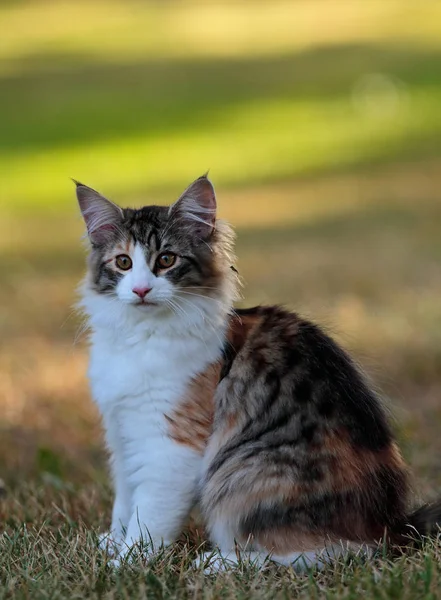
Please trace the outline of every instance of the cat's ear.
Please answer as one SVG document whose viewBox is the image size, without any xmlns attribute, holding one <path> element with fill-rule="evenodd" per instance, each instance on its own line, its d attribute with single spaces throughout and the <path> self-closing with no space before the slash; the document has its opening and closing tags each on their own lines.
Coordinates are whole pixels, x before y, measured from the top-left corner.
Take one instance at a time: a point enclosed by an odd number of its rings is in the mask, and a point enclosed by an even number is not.
<svg viewBox="0 0 441 600">
<path fill-rule="evenodd" d="M 207 175 L 203 175 L 194 181 L 185 191 L 181 196 L 170 208 L 170 214 L 178 215 L 191 226 L 196 235 L 202 239 L 208 239 L 214 230 L 216 218 L 216 198 L 214 188 Z"/>
<path fill-rule="evenodd" d="M 100 245 L 106 243 L 120 228 L 123 215 L 121 208 L 105 198 L 93 189 L 74 180 L 79 206 L 86 225 L 89 238 L 93 245 Z"/>
</svg>

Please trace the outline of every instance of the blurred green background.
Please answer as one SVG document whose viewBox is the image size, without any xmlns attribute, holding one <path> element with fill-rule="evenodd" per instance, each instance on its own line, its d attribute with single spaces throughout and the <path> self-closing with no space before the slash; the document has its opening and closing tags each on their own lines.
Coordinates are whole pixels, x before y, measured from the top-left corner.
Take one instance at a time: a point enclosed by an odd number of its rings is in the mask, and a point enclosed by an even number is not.
<svg viewBox="0 0 441 600">
<path fill-rule="evenodd" d="M 390 401 L 408 460 L 415 467 L 421 491 L 434 490 L 434 481 L 441 485 L 441 401 L 441 3 L 437 0 L 301 0 L 171 1 L 15 1 L 0 3 L 0 249 L 3 263 L 0 272 L 0 476 L 9 481 L 46 477 L 62 481 L 105 480 L 104 461 L 98 417 L 88 395 L 86 379 L 87 348 L 80 321 L 72 312 L 76 286 L 85 268 L 82 229 L 70 176 L 85 182 L 125 206 L 174 201 L 187 184 L 208 169 L 217 189 L 220 216 L 233 222 L 238 234 L 238 267 L 245 282 L 243 304 L 281 302 L 320 322 L 351 350 Z"/>
</svg>

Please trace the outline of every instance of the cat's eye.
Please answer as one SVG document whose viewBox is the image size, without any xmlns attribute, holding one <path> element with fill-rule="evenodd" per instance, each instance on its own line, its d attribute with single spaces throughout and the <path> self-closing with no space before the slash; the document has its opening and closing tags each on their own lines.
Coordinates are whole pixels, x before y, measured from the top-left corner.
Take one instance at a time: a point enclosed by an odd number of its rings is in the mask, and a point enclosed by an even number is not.
<svg viewBox="0 0 441 600">
<path fill-rule="evenodd" d="M 129 270 L 132 266 L 132 262 L 131 258 L 127 255 L 123 254 L 116 256 L 115 262 L 117 267 L 122 270 Z"/>
<path fill-rule="evenodd" d="M 163 253 L 158 256 L 158 257 L 156 261 L 157 266 L 162 269 L 166 269 L 169 268 L 174 265 L 174 264 L 176 260 L 176 255 L 172 253 Z"/>
</svg>

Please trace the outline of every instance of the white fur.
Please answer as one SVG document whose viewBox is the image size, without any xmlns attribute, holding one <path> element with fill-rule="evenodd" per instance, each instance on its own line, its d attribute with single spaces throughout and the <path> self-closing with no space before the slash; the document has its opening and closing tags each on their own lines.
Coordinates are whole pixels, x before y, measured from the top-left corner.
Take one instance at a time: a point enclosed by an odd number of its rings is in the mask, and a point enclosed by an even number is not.
<svg viewBox="0 0 441 600">
<path fill-rule="evenodd" d="M 338 557 L 333 555 L 328 555 L 326 549 L 321 550 L 305 552 L 294 552 L 285 556 L 279 556 L 257 551 L 240 551 L 232 550 L 225 552 L 216 551 L 204 553 L 198 557 L 195 562 L 195 568 L 202 568 L 207 575 L 234 569 L 241 565 L 248 567 L 254 567 L 260 570 L 272 562 L 285 566 L 293 567 L 298 572 L 302 572 L 312 568 L 321 569 Z"/>
<path fill-rule="evenodd" d="M 326 544 L 322 549 L 300 552 L 293 552 L 284 556 L 251 550 L 247 548 L 224 551 L 218 550 L 201 554 L 195 562 L 195 568 L 203 568 L 206 575 L 237 568 L 240 565 L 262 569 L 271 561 L 281 565 L 291 567 L 299 573 L 312 569 L 321 570 L 327 566 L 344 558 L 350 554 L 370 558 L 373 554 L 373 550 L 369 545 L 342 541 L 338 544 Z"/>
<path fill-rule="evenodd" d="M 91 328 L 91 342 L 89 374 L 93 396 L 101 411 L 111 457 L 115 494 L 110 537 L 127 549 L 142 538 L 156 545 L 173 541 L 179 533 L 194 503 L 196 487 L 201 468 L 201 457 L 197 452 L 169 439 L 165 417 L 183 399 L 189 380 L 219 358 L 224 340 L 227 317 L 232 302 L 227 298 L 221 301 L 195 296 L 182 301 L 166 278 L 155 276 L 147 266 L 142 249 L 137 246 L 132 256 L 133 267 L 120 281 L 116 290 L 118 298 L 96 293 L 85 283 L 81 307 L 88 315 Z M 159 306 L 138 306 L 139 298 L 131 289 L 138 286 L 152 288 L 146 299 Z"/>
</svg>

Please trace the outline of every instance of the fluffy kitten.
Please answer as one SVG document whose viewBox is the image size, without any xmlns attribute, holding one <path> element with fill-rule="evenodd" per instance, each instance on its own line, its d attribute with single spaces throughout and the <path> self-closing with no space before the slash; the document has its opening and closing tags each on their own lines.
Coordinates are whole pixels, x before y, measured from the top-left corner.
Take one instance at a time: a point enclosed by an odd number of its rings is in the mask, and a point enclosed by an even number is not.
<svg viewBox="0 0 441 600">
<path fill-rule="evenodd" d="M 385 534 L 391 543 L 403 544 L 410 532 L 429 533 L 441 514 L 441 504 L 424 507 L 409 517 L 407 471 L 380 404 L 347 354 L 315 325 L 276 306 L 233 311 L 239 281 L 232 266 L 232 230 L 216 217 L 216 201 L 213 187 L 205 175 L 196 180 L 171 207 L 149 206 L 137 210 L 120 208 L 90 188 L 77 182 L 77 194 L 91 244 L 88 273 L 82 291 L 82 306 L 89 318 L 91 337 L 89 374 L 93 396 L 101 411 L 110 452 L 115 493 L 111 534 L 122 555 L 139 540 L 169 544 L 179 535 L 195 503 L 200 506 L 211 541 L 226 561 L 236 562 L 237 544 L 251 559 L 269 556 L 288 565 L 300 558 L 305 564 L 320 564 L 349 548 L 374 547 Z"/>
</svg>

